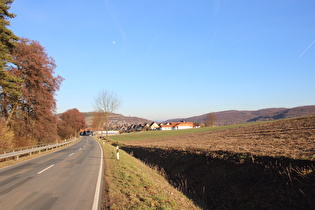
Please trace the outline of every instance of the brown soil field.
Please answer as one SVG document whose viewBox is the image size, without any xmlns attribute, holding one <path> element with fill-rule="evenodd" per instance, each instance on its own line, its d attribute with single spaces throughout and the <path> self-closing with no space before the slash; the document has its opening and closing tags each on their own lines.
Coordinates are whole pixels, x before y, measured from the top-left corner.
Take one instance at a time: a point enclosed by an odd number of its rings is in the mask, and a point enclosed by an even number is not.
<svg viewBox="0 0 315 210">
<path fill-rule="evenodd" d="M 308 116 L 259 124 L 236 128 L 168 137 L 123 142 L 122 149 L 149 165 L 160 169 L 170 183 L 192 200 L 203 209 L 315 209 L 315 163 L 314 159 L 315 143 L 315 116 Z"/>
<path fill-rule="evenodd" d="M 282 120 L 265 123 L 243 127 L 190 134 L 168 137 L 134 141 L 130 141 L 124 142 L 126 145 L 146 147 L 173 148 L 184 150 L 193 150 L 195 149 L 209 151 L 227 151 L 237 153 L 250 153 L 254 155 L 280 157 L 278 156 L 283 156 L 295 159 L 300 159 L 315 160 L 315 115 L 302 117 L 292 119 Z"/>
</svg>

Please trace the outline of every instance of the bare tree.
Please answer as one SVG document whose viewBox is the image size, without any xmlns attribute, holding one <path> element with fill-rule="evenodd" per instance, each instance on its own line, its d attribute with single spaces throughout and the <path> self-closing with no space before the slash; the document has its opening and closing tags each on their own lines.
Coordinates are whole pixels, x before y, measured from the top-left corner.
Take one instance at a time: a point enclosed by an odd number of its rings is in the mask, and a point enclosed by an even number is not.
<svg viewBox="0 0 315 210">
<path fill-rule="evenodd" d="M 207 127 L 211 127 L 214 126 L 217 120 L 217 118 L 215 114 L 216 113 L 209 113 L 208 115 L 207 113 L 206 119 L 206 123 L 205 123 Z"/>
<path fill-rule="evenodd" d="M 102 129 L 103 123 L 103 114 L 99 112 L 95 112 L 94 111 L 92 120 L 92 124 L 91 126 L 94 131 L 96 131 L 100 129 Z"/>
<path fill-rule="evenodd" d="M 106 91 L 102 90 L 102 92 L 101 90 L 96 98 L 95 97 L 94 105 L 97 112 L 102 113 L 102 115 L 104 118 L 106 130 L 106 140 L 108 140 L 108 134 L 109 124 L 110 114 L 114 112 L 120 106 L 121 102 L 120 98 L 114 93 L 109 91 Z"/>
</svg>

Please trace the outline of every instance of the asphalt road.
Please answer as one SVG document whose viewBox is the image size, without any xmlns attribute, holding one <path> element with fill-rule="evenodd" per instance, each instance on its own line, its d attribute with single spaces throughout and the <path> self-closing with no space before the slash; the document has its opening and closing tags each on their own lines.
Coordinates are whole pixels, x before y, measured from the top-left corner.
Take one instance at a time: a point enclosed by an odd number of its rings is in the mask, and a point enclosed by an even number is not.
<svg viewBox="0 0 315 210">
<path fill-rule="evenodd" d="M 69 210 L 74 209 L 98 209 L 103 164 L 102 159 L 102 154 L 100 145 L 91 137 L 84 137 L 79 142 L 69 147 L 25 162 L 1 169 L 0 170 L 0 209 L 5 210 L 12 209 L 16 210 L 23 209 L 23 210 L 30 209 L 38 210 L 47 209 L 65 209 Z"/>
</svg>

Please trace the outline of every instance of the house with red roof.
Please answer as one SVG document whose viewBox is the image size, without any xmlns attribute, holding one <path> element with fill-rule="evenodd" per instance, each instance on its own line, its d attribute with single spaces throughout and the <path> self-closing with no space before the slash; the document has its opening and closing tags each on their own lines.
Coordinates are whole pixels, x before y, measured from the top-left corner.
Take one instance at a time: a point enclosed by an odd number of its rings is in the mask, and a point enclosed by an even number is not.
<svg viewBox="0 0 315 210">
<path fill-rule="evenodd" d="M 169 122 L 165 124 L 161 124 L 160 126 L 160 130 L 172 130 L 187 129 L 194 128 L 194 126 L 192 122 Z"/>
</svg>

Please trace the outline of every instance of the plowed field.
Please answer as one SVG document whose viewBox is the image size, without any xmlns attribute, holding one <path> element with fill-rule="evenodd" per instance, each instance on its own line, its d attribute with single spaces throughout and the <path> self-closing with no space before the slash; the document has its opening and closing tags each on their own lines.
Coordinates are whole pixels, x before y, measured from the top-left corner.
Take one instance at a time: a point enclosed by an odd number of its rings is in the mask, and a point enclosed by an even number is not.
<svg viewBox="0 0 315 210">
<path fill-rule="evenodd" d="M 199 149 L 209 151 L 227 151 L 237 153 L 250 153 L 254 155 L 267 156 L 284 156 L 296 159 L 302 159 L 315 160 L 315 116 L 310 116 L 297 118 L 286 120 L 282 120 L 243 127 L 234 128 L 223 130 L 218 130 L 167 137 L 142 140 L 129 141 L 123 142 L 127 145 L 146 147 L 175 148 L 185 150 L 190 150 Z"/>
<path fill-rule="evenodd" d="M 133 155 L 148 164 L 161 169 L 172 185 L 179 189 L 203 209 L 315 209 L 315 164 L 315 116 L 296 118 L 227 129 L 221 128 L 217 130 L 189 133 L 166 137 L 156 137 L 144 139 L 139 136 L 142 140 L 125 140 L 122 149 Z"/>
</svg>

